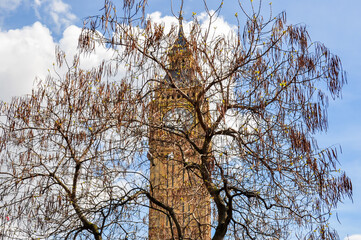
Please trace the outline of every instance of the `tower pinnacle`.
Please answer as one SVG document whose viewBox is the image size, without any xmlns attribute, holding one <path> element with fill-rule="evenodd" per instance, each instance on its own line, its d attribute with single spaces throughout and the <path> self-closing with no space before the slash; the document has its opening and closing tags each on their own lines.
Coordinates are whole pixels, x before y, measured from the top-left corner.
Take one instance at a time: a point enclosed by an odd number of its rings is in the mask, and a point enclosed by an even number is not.
<svg viewBox="0 0 361 240">
<path fill-rule="evenodd" d="M 165 80 L 169 83 L 184 87 L 187 86 L 193 86 L 198 84 L 198 81 L 195 80 L 193 71 L 192 69 L 193 59 L 191 50 L 185 36 L 183 29 L 183 19 L 182 12 L 181 10 L 178 18 L 179 24 L 178 36 L 173 45 L 168 53 L 169 68 L 169 72 L 165 78 Z"/>
<path fill-rule="evenodd" d="M 181 49 L 185 50 L 187 43 L 185 37 L 185 35 L 183 29 L 183 20 L 182 11 L 180 11 L 180 14 L 178 20 L 179 20 L 179 24 L 178 37 L 175 43 L 175 47 Z"/>
</svg>

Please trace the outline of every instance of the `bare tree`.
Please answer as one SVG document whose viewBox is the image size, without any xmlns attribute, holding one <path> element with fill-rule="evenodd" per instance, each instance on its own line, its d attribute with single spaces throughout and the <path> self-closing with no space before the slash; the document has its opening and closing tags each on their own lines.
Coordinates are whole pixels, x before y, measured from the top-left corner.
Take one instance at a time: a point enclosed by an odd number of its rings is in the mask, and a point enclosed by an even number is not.
<svg viewBox="0 0 361 240">
<path fill-rule="evenodd" d="M 155 24 L 144 17 L 144 2 L 124 1 L 126 18 L 117 16 L 117 6 L 106 0 L 103 15 L 89 18 L 79 39 L 79 46 L 85 52 L 91 52 L 97 42 L 114 49 L 118 54 L 114 60 L 118 65 L 127 69 L 126 77 L 115 84 L 99 82 L 103 73 L 114 76 L 118 69 L 105 64 L 90 73 L 72 67 L 64 79 L 47 79 L 31 97 L 13 100 L 10 105 L 1 104 L 1 112 L 8 120 L 1 125 L 1 198 L 4 203 L 0 207 L 4 235 L 25 223 L 30 227 L 24 233 L 32 237 L 41 234 L 49 237 L 86 238 L 91 235 L 96 239 L 148 239 L 148 207 L 169 222 L 169 239 L 210 239 L 209 235 L 192 236 L 187 229 L 184 213 L 198 216 L 196 210 L 181 211 L 178 202 L 164 198 L 148 170 L 161 165 L 161 159 L 175 163 L 174 179 L 158 184 L 162 186 L 180 178 L 179 172 L 188 176 L 181 184 L 194 186 L 186 188 L 190 197 L 187 201 L 197 201 L 197 193 L 209 201 L 213 211 L 208 211 L 209 226 L 203 229 L 213 229 L 212 239 L 286 239 L 295 237 L 301 239 L 338 239 L 338 235 L 328 224 L 331 212 L 343 198 L 352 196 L 352 185 L 348 177 L 339 170 L 336 148 L 319 148 L 313 134 L 327 130 L 327 113 L 328 97 L 339 98 L 346 79 L 340 60 L 321 43 L 312 42 L 304 25 L 286 25 L 285 12 L 265 19 L 261 14 L 261 4 L 255 4 L 247 12 L 239 2 L 239 8 L 247 22 L 242 30 L 240 23 L 241 16 L 235 16 L 239 23 L 238 29 L 226 36 L 215 34 L 213 26 L 223 5 L 214 11 L 209 11 L 205 1 L 205 8 L 209 21 L 207 26 L 202 25 L 193 13 L 188 34 L 174 26 L 166 33 L 164 25 Z M 169 115 L 166 110 L 176 108 L 180 102 L 187 111 Z M 181 6 L 179 18 L 181 28 L 183 11 Z M 207 224 L 201 220 L 199 226 Z"/>
<path fill-rule="evenodd" d="M 133 203 L 140 200 L 135 189 L 126 182 L 129 175 L 136 176 L 138 172 L 126 172 L 132 164 L 132 158 L 141 153 L 141 143 L 135 132 L 141 130 L 129 121 L 137 115 L 136 102 L 129 85 L 122 81 L 115 83 L 106 83 L 101 81 L 103 68 L 84 71 L 78 68 L 78 60 L 76 57 L 74 65 L 68 67 L 68 71 L 64 78 L 50 78 L 40 83 L 30 96 L 13 99 L 11 103 L 1 103 L 1 115 L 5 118 L 1 125 L 0 149 L 1 153 L 0 189 L 1 234 L 10 238 L 30 239 L 48 237 L 67 239 L 73 238 L 86 239 L 91 235 L 96 239 L 108 238 L 114 240 L 114 234 L 123 234 L 122 227 L 129 225 L 118 220 L 125 214 L 129 216 L 137 207 L 133 208 Z M 58 59 L 60 66 L 64 60 L 65 54 L 59 51 Z"/>
</svg>

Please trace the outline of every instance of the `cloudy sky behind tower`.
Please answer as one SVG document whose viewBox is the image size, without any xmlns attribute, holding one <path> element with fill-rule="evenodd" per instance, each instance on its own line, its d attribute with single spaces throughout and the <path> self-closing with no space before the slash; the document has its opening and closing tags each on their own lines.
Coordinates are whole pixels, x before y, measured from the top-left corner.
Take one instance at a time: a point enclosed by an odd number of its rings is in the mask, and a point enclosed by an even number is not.
<svg viewBox="0 0 361 240">
<path fill-rule="evenodd" d="M 347 200 L 334 212 L 333 216 L 339 215 L 340 224 L 334 216 L 332 223 L 339 233 L 342 240 L 361 240 L 361 119 L 361 15 L 359 11 L 361 7 L 361 0 L 273 0 L 272 5 L 274 14 L 286 10 L 288 23 L 295 24 L 299 23 L 307 26 L 312 40 L 322 42 L 334 53 L 340 56 L 348 76 L 348 83 L 344 88 L 342 100 L 330 101 L 329 114 L 329 129 L 327 133 L 318 136 L 320 146 L 341 145 L 343 152 L 339 157 L 342 167 L 352 179 L 354 190 L 354 201 Z M 19 96 L 31 92 L 35 78 L 45 79 L 46 75 L 51 72 L 55 61 L 55 49 L 57 45 L 70 56 L 76 53 L 77 39 L 81 29 L 84 18 L 88 16 L 99 14 L 99 9 L 102 8 L 103 0 L 78 0 L 74 1 L 66 0 L 0 0 L 0 100 L 9 101 L 14 96 Z M 148 11 L 154 20 L 160 21 L 171 20 L 170 0 L 148 0 Z M 220 29 L 228 29 L 236 24 L 234 15 L 239 7 L 233 5 L 235 1 L 225 1 L 221 14 Z M 193 11 L 201 16 L 203 9 L 201 0 L 186 0 L 184 5 L 185 21 L 190 20 Z M 84 67 L 96 66 L 105 58 L 111 58 L 111 52 L 99 47 L 95 54 L 84 60 Z M 271 0 L 264 0 L 263 5 L 268 6 Z M 212 4 L 220 1 L 210 0 L 210 9 Z M 251 0 L 239 0 L 243 2 Z"/>
</svg>

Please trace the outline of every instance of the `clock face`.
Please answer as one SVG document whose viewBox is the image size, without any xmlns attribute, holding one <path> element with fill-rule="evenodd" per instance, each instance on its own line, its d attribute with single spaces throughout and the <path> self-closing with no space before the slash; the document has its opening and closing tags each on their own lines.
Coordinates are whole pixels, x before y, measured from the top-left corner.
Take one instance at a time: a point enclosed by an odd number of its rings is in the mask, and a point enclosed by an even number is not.
<svg viewBox="0 0 361 240">
<path fill-rule="evenodd" d="M 182 130 L 186 130 L 190 128 L 193 123 L 193 114 L 188 110 L 184 108 L 174 108 L 165 113 L 164 118 L 163 116 L 163 121 L 167 127 L 180 129 Z"/>
</svg>

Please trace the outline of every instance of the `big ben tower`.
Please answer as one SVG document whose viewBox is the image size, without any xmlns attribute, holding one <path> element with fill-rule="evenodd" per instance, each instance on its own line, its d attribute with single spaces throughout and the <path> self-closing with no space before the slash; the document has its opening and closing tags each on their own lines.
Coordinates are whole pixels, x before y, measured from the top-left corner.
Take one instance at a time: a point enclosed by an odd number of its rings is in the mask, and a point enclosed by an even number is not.
<svg viewBox="0 0 361 240">
<path fill-rule="evenodd" d="M 192 70 L 193 58 L 187 42 L 184 36 L 181 16 L 180 19 L 178 37 L 168 53 L 168 72 L 162 83 L 158 85 L 154 91 L 153 100 L 150 105 L 149 156 L 151 164 L 150 171 L 150 193 L 151 197 L 149 215 L 149 240 L 178 239 L 207 240 L 211 239 L 210 197 L 206 190 L 200 177 L 200 173 L 194 166 L 201 162 L 199 154 L 195 151 L 190 142 L 194 144 L 199 144 L 203 131 L 199 125 L 195 111 L 189 100 L 196 97 L 201 87 Z M 201 113 L 207 118 L 208 104 L 203 104 Z"/>
</svg>

